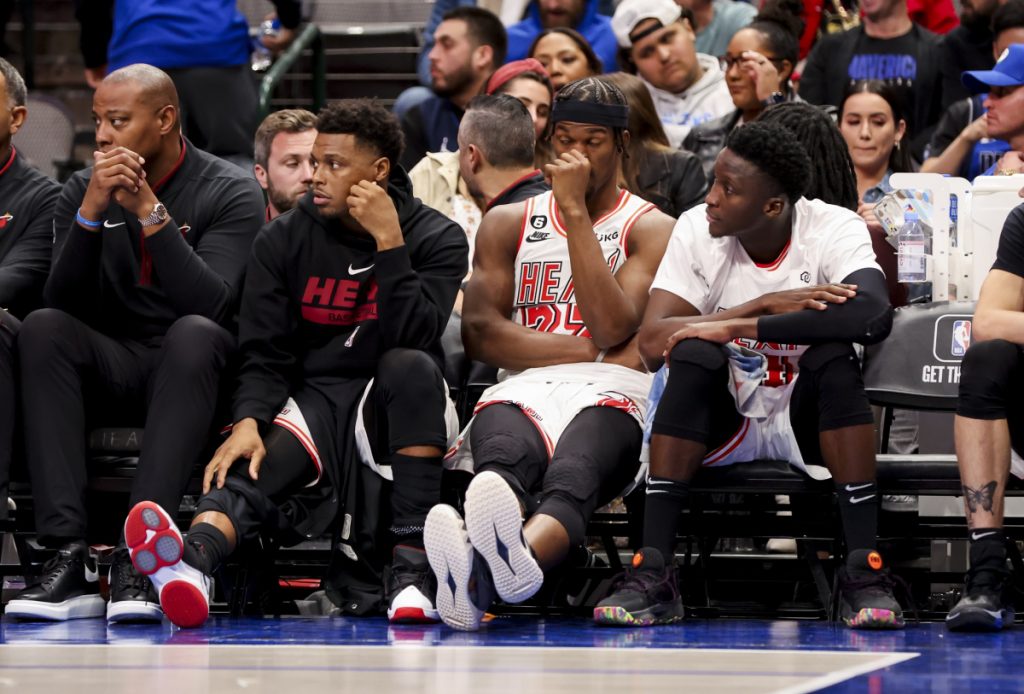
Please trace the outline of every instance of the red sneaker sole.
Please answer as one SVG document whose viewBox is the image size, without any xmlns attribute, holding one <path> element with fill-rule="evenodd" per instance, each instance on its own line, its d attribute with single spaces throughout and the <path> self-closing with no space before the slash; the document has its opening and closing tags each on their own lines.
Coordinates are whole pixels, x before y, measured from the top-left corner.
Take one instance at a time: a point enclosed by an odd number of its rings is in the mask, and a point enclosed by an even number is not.
<svg viewBox="0 0 1024 694">
<path fill-rule="evenodd" d="M 412 624 L 435 624 L 440 620 L 429 617 L 421 608 L 403 607 L 395 610 L 394 614 L 390 616 L 389 623 Z"/>
<path fill-rule="evenodd" d="M 133 564 L 143 575 L 151 576 L 161 568 L 174 565 L 181 559 L 183 548 L 182 538 L 172 520 L 158 504 L 149 501 L 137 503 L 131 510 L 125 522 L 125 538 Z"/>
<path fill-rule="evenodd" d="M 166 616 L 172 623 L 180 627 L 187 628 L 199 627 L 205 622 L 209 614 L 209 607 L 205 597 L 199 588 L 189 582 L 180 580 L 174 580 L 163 586 L 160 595 L 160 602 Z"/>
</svg>

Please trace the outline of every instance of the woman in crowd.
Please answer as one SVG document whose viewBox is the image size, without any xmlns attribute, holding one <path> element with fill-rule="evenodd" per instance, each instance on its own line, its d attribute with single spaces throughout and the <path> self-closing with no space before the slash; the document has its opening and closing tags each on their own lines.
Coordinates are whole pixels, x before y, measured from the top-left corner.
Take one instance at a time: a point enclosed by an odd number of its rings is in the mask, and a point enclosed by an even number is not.
<svg viewBox="0 0 1024 694">
<path fill-rule="evenodd" d="M 585 38 L 574 29 L 562 27 L 557 27 L 541 32 L 530 47 L 528 55 L 541 63 L 549 74 L 553 88 L 556 92 L 564 85 L 585 77 L 596 76 L 604 73 L 602 64 Z"/>
<path fill-rule="evenodd" d="M 550 160 L 549 151 L 544 135 L 547 125 L 553 98 L 554 89 L 549 74 L 540 62 L 531 58 L 507 64 L 497 70 L 487 83 L 486 93 L 490 95 L 507 94 L 516 98 L 524 104 L 533 119 L 536 138 L 535 155 L 535 164 L 539 169 Z"/>
<path fill-rule="evenodd" d="M 840 109 L 840 129 L 847 144 L 855 170 L 859 203 L 858 212 L 867 222 L 873 233 L 883 231 L 872 209 L 881 197 L 892 190 L 889 181 L 890 174 L 896 172 L 908 172 L 913 170 L 909 148 L 901 146 L 906 130 L 903 107 L 897 91 L 885 83 L 877 80 L 865 80 L 850 84 Z"/>
<path fill-rule="evenodd" d="M 798 0 L 768 0 L 752 23 L 735 34 L 729 43 L 726 55 L 721 58 L 728 88 L 736 109 L 733 113 L 706 122 L 693 128 L 684 141 L 682 147 L 697 154 L 702 163 L 709 182 L 713 177 L 714 164 L 730 132 L 739 125 L 756 119 L 767 106 L 797 99 L 789 80 L 798 59 L 801 22 L 799 15 L 801 4 Z"/>
<path fill-rule="evenodd" d="M 656 205 L 669 216 L 676 218 L 692 207 L 702 202 L 707 191 L 707 182 L 699 160 L 693 153 L 672 149 L 657 114 L 650 94 L 640 78 L 619 71 L 603 76 L 602 80 L 612 84 L 623 92 L 629 103 L 629 129 L 630 137 L 622 173 L 625 187 L 631 192 Z"/>
</svg>

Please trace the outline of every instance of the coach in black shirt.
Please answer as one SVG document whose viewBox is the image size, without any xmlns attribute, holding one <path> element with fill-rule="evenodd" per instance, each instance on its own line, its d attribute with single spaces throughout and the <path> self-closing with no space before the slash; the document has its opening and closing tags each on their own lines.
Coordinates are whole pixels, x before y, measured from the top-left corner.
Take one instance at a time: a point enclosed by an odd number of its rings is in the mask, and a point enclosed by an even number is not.
<svg viewBox="0 0 1024 694">
<path fill-rule="evenodd" d="M 38 585 L 28 587 L 10 603 L 6 614 L 26 618 L 61 619 L 102 616 L 105 610 L 95 580 L 89 582 L 88 525 L 84 503 L 86 480 L 86 425 L 137 422 L 145 412 L 145 435 L 130 502 L 154 498 L 176 509 L 193 467 L 200 462 L 213 422 L 221 371 L 235 342 L 227 327 L 234 315 L 249 248 L 264 219 L 262 195 L 256 182 L 237 168 L 199 150 L 181 137 L 176 92 L 168 76 L 157 68 L 135 64 L 109 74 L 96 91 L 93 102 L 97 147 L 93 169 L 77 173 L 65 186 L 56 209 L 54 263 L 43 294 L 47 307 L 28 316 L 18 337 L 26 447 L 40 543 L 59 550 Z M 117 549 L 112 569 L 109 619 L 160 619 L 162 615 L 148 582 L 133 572 L 124 548 Z"/>
<path fill-rule="evenodd" d="M 14 341 L 20 325 L 18 320 L 38 305 L 49 268 L 52 243 L 52 218 L 60 187 L 57 183 L 29 166 L 12 145 L 11 139 L 26 120 L 26 86 L 21 76 L 9 62 L 0 58 L 0 518 L 7 518 L 7 494 L 15 418 Z"/>
</svg>

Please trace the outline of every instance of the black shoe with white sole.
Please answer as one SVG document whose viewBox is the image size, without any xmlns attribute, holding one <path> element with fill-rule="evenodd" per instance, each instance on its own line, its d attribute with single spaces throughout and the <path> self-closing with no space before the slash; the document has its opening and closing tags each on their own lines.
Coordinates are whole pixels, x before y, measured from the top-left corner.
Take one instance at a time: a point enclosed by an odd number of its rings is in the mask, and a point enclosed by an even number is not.
<svg viewBox="0 0 1024 694">
<path fill-rule="evenodd" d="M 150 580 L 137 571 L 132 564 L 129 552 L 126 547 L 117 547 L 114 552 L 109 574 L 110 600 L 107 607 L 107 620 L 112 623 L 131 622 L 161 622 L 164 614 L 160 606 L 158 595 Z"/>
<path fill-rule="evenodd" d="M 90 555 L 89 548 L 84 541 L 76 541 L 62 546 L 44 566 L 38 580 L 18 593 L 7 605 L 5 613 L 10 617 L 31 620 L 63 621 L 73 619 L 102 617 L 106 610 L 106 604 L 100 595 L 96 562 Z"/>
<path fill-rule="evenodd" d="M 952 631 L 997 631 L 1010 627 L 1013 623 L 1015 614 L 1011 599 L 1011 573 L 1005 564 L 1005 559 L 1001 565 L 973 567 L 967 573 L 964 595 L 946 616 L 946 627 Z"/>
</svg>

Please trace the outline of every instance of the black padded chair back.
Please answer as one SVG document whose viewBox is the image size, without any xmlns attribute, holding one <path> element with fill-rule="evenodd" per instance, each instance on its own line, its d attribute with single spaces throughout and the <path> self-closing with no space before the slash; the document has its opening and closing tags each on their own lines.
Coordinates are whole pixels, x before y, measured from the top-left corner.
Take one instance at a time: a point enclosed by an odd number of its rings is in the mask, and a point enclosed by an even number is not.
<svg viewBox="0 0 1024 694">
<path fill-rule="evenodd" d="M 933 302 L 927 304 L 911 305 L 896 310 L 891 335 L 882 343 L 867 347 L 864 362 L 864 382 L 869 399 L 876 405 L 920 410 L 955 411 L 958 394 L 961 361 L 971 341 L 971 326 L 975 306 L 973 302 Z"/>
</svg>

